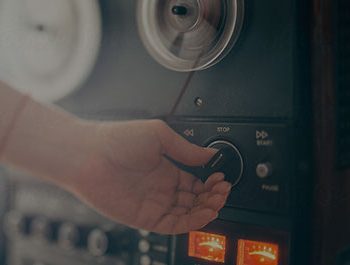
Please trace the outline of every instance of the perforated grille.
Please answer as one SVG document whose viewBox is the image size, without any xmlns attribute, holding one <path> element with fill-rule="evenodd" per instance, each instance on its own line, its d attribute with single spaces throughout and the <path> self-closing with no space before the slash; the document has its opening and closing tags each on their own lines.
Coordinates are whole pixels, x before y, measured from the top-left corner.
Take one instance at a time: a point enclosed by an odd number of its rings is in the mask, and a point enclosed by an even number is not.
<svg viewBox="0 0 350 265">
<path fill-rule="evenodd" d="M 338 166 L 341 168 L 350 167 L 350 0 L 338 0 L 337 30 L 337 81 L 337 115 L 338 119 L 337 126 L 338 133 L 337 138 L 337 154 Z"/>
</svg>

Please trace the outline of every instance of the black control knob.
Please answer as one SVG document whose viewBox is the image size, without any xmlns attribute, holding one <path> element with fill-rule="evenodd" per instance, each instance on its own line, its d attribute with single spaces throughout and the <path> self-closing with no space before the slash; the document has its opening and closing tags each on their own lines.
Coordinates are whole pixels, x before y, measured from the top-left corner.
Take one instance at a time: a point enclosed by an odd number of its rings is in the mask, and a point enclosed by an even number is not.
<svg viewBox="0 0 350 265">
<path fill-rule="evenodd" d="M 136 237 L 127 231 L 105 231 L 101 229 L 95 228 L 97 229 L 92 230 L 88 237 L 87 246 L 90 253 L 94 256 L 101 256 L 108 255 L 119 254 L 125 251 L 127 251 L 134 247 L 132 244 Z"/>
<path fill-rule="evenodd" d="M 213 172 L 221 172 L 225 174 L 225 179 L 230 182 L 234 186 L 238 184 L 242 177 L 244 166 L 243 160 L 242 156 L 237 147 L 230 142 L 225 140 L 218 140 L 209 144 L 208 147 L 215 148 L 219 150 L 217 154 L 211 159 L 205 167 L 208 171 L 208 174 L 211 174 Z"/>
<path fill-rule="evenodd" d="M 12 211 L 8 213 L 7 213 L 5 217 L 4 224 L 4 232 L 10 237 L 12 233 L 17 235 L 26 236 L 29 234 L 30 229 L 30 225 L 32 218 L 28 216 L 24 216 L 24 215 L 16 211 Z"/>
<path fill-rule="evenodd" d="M 106 255 L 110 247 L 110 241 L 108 236 L 106 232 L 99 229 L 95 229 L 93 230 L 92 230 L 88 237 L 87 246 L 88 249 L 90 253 L 94 256 L 101 256 Z"/>
<path fill-rule="evenodd" d="M 30 232 L 33 237 L 40 240 L 53 241 L 55 237 L 55 229 L 57 225 L 55 223 L 51 223 L 47 218 L 43 217 L 37 217 L 32 220 L 32 221 L 30 225 Z"/>
<path fill-rule="evenodd" d="M 242 156 L 236 146 L 230 142 L 225 140 L 217 140 L 213 142 L 206 146 L 218 149 L 218 151 L 206 165 L 202 166 L 188 166 L 181 163 L 175 160 L 168 156 L 165 156 L 167 159 L 180 169 L 194 175 L 200 179 L 204 182 L 208 179 L 209 176 L 216 172 L 221 172 L 225 174 L 225 179 L 230 182 L 233 186 L 237 185 L 241 179 L 243 174 L 244 165 Z"/>
<path fill-rule="evenodd" d="M 58 230 L 58 234 L 57 239 L 59 246 L 63 248 L 68 250 L 73 249 L 81 245 L 83 240 L 83 235 L 80 230 L 77 226 L 71 223 L 63 223 L 59 228 Z"/>
</svg>

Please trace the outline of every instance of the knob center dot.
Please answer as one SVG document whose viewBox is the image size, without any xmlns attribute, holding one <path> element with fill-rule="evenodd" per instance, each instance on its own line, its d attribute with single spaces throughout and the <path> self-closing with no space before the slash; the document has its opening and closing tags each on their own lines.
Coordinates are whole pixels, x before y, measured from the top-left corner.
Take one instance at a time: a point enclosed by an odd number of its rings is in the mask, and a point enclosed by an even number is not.
<svg viewBox="0 0 350 265">
<path fill-rule="evenodd" d="M 188 8 L 182 5 L 174 5 L 171 10 L 173 14 L 179 16 L 183 16 L 187 15 L 188 11 Z"/>
<path fill-rule="evenodd" d="M 45 30 L 45 26 L 41 24 L 39 24 L 35 26 L 35 29 L 39 32 L 44 32 Z"/>
</svg>

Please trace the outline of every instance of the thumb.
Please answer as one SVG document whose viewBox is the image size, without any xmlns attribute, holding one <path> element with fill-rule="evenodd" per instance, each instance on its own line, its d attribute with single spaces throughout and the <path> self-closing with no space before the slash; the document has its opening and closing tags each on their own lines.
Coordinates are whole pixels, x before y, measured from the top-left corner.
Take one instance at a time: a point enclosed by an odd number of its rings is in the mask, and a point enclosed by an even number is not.
<svg viewBox="0 0 350 265">
<path fill-rule="evenodd" d="M 215 154 L 217 151 L 216 149 L 210 148 L 201 147 L 191 143 L 178 134 L 173 130 L 165 123 L 159 120 L 157 127 L 157 133 L 163 149 L 164 154 L 179 162 L 189 166 L 198 166 L 206 164 Z"/>
</svg>

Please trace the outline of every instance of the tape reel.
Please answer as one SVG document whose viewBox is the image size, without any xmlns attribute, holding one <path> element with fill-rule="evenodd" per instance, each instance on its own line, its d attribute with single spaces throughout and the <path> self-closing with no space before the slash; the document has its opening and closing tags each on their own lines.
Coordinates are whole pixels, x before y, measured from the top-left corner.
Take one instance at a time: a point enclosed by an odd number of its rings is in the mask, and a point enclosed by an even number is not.
<svg viewBox="0 0 350 265">
<path fill-rule="evenodd" d="M 98 0 L 1 0 L 0 5 L 0 57 L 1 61 L 0 72 L 0 78 L 4 80 L 19 90 L 30 94 L 35 98 L 42 101 L 56 101 L 64 97 L 80 86 L 89 75 L 95 63 L 101 40 L 101 17 Z"/>
<path fill-rule="evenodd" d="M 153 58 L 165 67 L 176 71 L 185 72 L 205 69 L 219 62 L 230 51 L 237 39 L 242 26 L 244 9 L 243 4 L 243 0 L 222 0 L 218 1 L 208 0 L 138 0 L 137 15 L 139 31 L 144 45 Z"/>
</svg>

